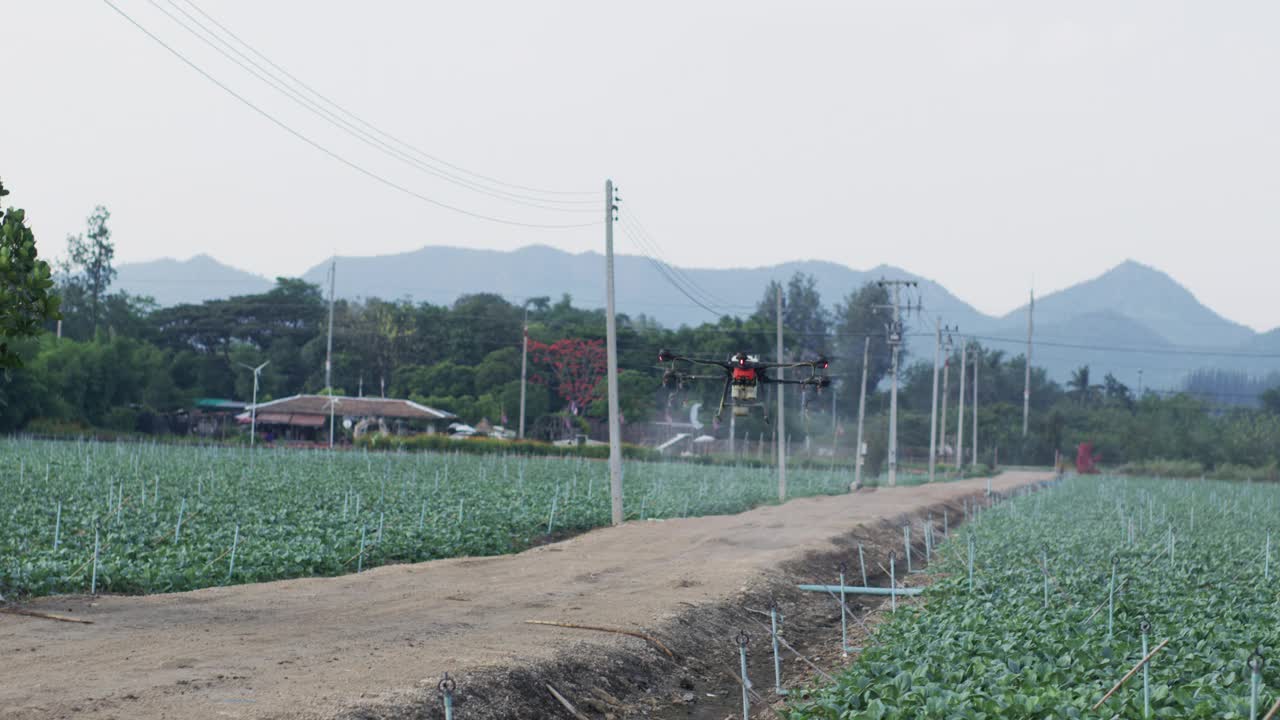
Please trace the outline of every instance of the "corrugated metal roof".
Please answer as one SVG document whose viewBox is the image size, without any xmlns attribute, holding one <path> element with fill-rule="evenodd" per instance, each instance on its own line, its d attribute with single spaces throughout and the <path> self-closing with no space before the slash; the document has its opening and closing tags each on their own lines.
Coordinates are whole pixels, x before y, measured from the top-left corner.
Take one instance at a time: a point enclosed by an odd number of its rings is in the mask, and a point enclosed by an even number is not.
<svg viewBox="0 0 1280 720">
<path fill-rule="evenodd" d="M 428 407 L 405 399 L 377 398 L 363 398 L 339 396 L 332 398 L 322 395 L 297 395 L 256 405 L 259 419 L 266 413 L 279 413 L 325 417 L 331 413 L 330 403 L 335 403 L 332 412 L 335 416 L 351 417 L 373 417 L 431 421 L 455 419 L 456 415 L 444 410 Z"/>
</svg>

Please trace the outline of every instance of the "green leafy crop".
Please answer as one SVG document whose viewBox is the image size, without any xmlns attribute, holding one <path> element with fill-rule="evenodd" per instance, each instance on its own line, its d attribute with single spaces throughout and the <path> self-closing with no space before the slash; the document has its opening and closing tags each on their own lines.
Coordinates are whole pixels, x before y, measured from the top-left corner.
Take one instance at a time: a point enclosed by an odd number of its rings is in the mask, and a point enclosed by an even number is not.
<svg viewBox="0 0 1280 720">
<path fill-rule="evenodd" d="M 553 536 L 609 524 L 610 510 L 607 463 L 595 460 L 442 453 L 330 452 L 0 439 L 0 595 L 79 593 L 91 589 L 95 531 L 100 543 L 97 585 L 98 592 L 143 593 L 186 590 L 214 585 L 347 573 L 379 564 L 515 552 Z M 628 462 L 624 466 L 627 519 L 655 519 L 737 512 L 776 500 L 776 477 L 771 469 Z M 848 478 L 841 472 L 799 469 L 792 474 L 792 496 L 844 492 Z"/>
<path fill-rule="evenodd" d="M 1149 666 L 1151 718 L 1249 718 L 1252 673 L 1245 664 L 1256 648 L 1267 657 L 1280 652 L 1280 599 L 1274 559 L 1267 557 L 1268 540 L 1279 542 L 1275 510 L 1280 488 L 1271 485 L 1119 478 L 1073 478 L 1043 492 L 1020 497 L 983 512 L 979 521 L 954 531 L 929 571 L 938 573 L 922 604 L 903 607 L 876 631 L 875 641 L 833 685 L 817 688 L 791 703 L 788 717 L 851 720 L 925 718 L 1144 718 L 1143 677 L 1140 671 L 1097 711 L 1090 708 L 1142 658 L 1140 622 L 1150 621 L 1149 647 L 1170 640 Z M 1259 718 L 1275 700 L 1280 679 L 1274 660 L 1262 670 Z M 968 544 L 971 535 L 976 557 L 973 590 L 969 590 Z M 1112 612 L 1108 602 L 1114 559 L 1117 591 Z M 1048 583 L 1040 558 L 1047 558 Z"/>
</svg>

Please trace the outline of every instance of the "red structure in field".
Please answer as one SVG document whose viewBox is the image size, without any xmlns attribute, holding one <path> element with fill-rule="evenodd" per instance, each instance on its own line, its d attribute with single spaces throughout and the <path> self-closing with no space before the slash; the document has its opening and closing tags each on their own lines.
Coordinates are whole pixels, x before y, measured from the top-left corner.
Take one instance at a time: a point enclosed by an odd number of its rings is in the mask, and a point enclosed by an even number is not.
<svg viewBox="0 0 1280 720">
<path fill-rule="evenodd" d="M 1099 470 L 1097 464 L 1101 459 L 1101 453 L 1094 454 L 1094 444 L 1090 442 L 1079 443 L 1077 454 L 1076 463 L 1076 469 L 1079 474 L 1098 474 Z"/>
</svg>

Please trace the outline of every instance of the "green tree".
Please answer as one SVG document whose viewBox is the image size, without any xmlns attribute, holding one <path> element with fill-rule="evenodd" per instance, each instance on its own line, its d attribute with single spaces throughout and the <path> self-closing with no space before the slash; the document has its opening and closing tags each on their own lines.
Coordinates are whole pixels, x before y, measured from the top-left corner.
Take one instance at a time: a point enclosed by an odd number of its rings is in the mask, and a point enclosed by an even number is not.
<svg viewBox="0 0 1280 720">
<path fill-rule="evenodd" d="M 874 390 L 888 373 L 892 365 L 892 350 L 888 343 L 885 329 L 888 318 L 884 311 L 877 310 L 877 306 L 889 304 L 888 290 L 870 281 L 851 293 L 835 306 L 835 353 L 839 359 L 839 373 L 851 379 L 855 389 L 861 376 L 866 338 L 870 338 L 870 360 L 867 373 L 868 391 Z M 905 352 L 900 352 L 900 367 L 907 367 Z"/>
<path fill-rule="evenodd" d="M 25 212 L 20 209 L 10 208 L 0 212 L 0 370 L 22 366 L 22 358 L 11 341 L 38 335 L 45 323 L 59 318 L 59 298 L 49 292 L 53 285 L 49 265 L 39 259 L 33 234 L 25 224 Z M 9 194 L 0 183 L 0 199 Z"/>
<path fill-rule="evenodd" d="M 104 305 L 108 290 L 117 273 L 113 265 L 114 246 L 111 240 L 111 232 L 107 225 L 111 213 L 103 206 L 98 205 L 86 221 L 87 227 L 86 234 L 67 236 L 67 256 L 62 266 L 64 291 L 69 299 L 74 299 L 76 312 L 80 314 L 92 333 L 96 331 L 104 317 Z"/>
<path fill-rule="evenodd" d="M 1260 394 L 1259 398 L 1263 408 L 1271 414 L 1280 415 L 1280 385 L 1264 391 Z"/>
</svg>

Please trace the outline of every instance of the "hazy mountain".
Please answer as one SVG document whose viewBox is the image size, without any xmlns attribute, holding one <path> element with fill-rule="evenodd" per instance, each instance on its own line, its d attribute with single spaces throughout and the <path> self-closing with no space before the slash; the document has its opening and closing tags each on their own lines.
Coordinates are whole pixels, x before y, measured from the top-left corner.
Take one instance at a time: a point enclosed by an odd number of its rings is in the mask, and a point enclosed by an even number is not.
<svg viewBox="0 0 1280 720">
<path fill-rule="evenodd" d="M 440 304 L 452 303 L 460 294 L 490 291 L 517 301 L 527 297 L 550 296 L 555 299 L 568 292 L 577 304 L 598 308 L 604 304 L 604 256 L 593 252 L 573 254 L 544 246 L 531 246 L 510 252 L 433 246 L 392 256 L 338 257 L 337 294 L 344 297 L 410 298 Z M 770 280 L 787 281 L 796 271 L 812 274 L 825 301 L 831 305 L 867 281 L 882 277 L 919 279 L 921 288 L 903 300 L 922 298 L 930 316 L 941 312 L 952 323 L 974 322 L 985 317 L 937 284 L 885 265 L 864 272 L 826 261 L 796 261 L 773 266 L 739 269 L 660 269 L 644 256 L 616 255 L 615 260 L 617 310 L 634 316 L 643 314 L 669 327 L 706 322 L 724 314 L 751 314 Z M 329 263 L 321 263 L 302 276 L 311 282 L 324 283 Z M 681 282 L 687 281 L 688 291 L 704 308 L 674 288 L 664 275 L 664 270 Z"/>
<path fill-rule="evenodd" d="M 1130 260 L 1082 284 L 1037 298 L 1034 362 L 1049 369 L 1052 378 L 1064 382 L 1075 368 L 1088 363 L 1099 378 L 1109 371 L 1136 390 L 1139 380 L 1148 388 L 1174 388 L 1192 370 L 1213 367 L 1263 374 L 1280 368 L 1280 329 L 1262 335 L 1222 317 L 1198 302 L 1191 292 L 1160 271 Z M 1010 356 L 1025 352 L 1026 307 L 997 318 L 984 315 L 937 284 L 890 265 L 860 271 L 828 261 L 794 261 L 773 266 L 730 269 L 679 269 L 660 267 L 644 256 L 620 255 L 615 258 L 618 310 L 633 316 L 643 314 L 669 327 L 713 321 L 720 314 L 744 315 L 753 312 L 770 280 L 787 280 L 796 272 L 812 274 L 825 301 L 831 306 L 866 282 L 883 278 L 918 279 L 920 288 L 904 293 L 904 302 L 923 303 L 924 313 L 907 319 L 914 332 L 929 331 L 936 317 Z M 599 307 L 604 304 L 603 256 L 593 252 L 573 254 L 545 246 L 531 246 L 510 252 L 434 246 L 395 255 L 338 258 L 336 292 L 342 298 L 379 297 L 449 304 L 466 293 L 496 292 L 517 303 L 527 297 L 570 295 L 579 306 Z M 272 286 L 268 279 L 223 265 L 203 254 L 183 262 L 170 260 L 122 265 L 116 286 L 171 304 L 262 291 Z M 327 282 L 327 261 L 304 273 L 304 278 L 319 285 Z M 911 340 L 916 358 L 932 356 L 928 338 Z M 681 284 L 693 299 L 672 286 L 672 279 Z"/>
<path fill-rule="evenodd" d="M 274 282 L 260 276 L 225 265 L 205 254 L 201 254 L 184 261 L 165 259 L 147 262 L 121 264 L 118 268 L 118 275 L 114 282 L 114 287 L 134 294 L 152 296 L 161 306 L 201 302 L 208 299 L 263 292 L 271 288 Z"/>
<path fill-rule="evenodd" d="M 1255 333 L 1248 327 L 1229 321 L 1200 303 L 1190 291 L 1166 274 L 1154 268 L 1129 260 L 1093 279 L 1036 299 L 1035 316 L 1037 326 L 1060 322 L 1087 313 L 1111 311 L 1141 323 L 1175 346 L 1223 348 L 1237 346 L 1253 337 Z M 1025 327 L 1025 305 L 1002 318 L 1004 326 Z"/>
</svg>

